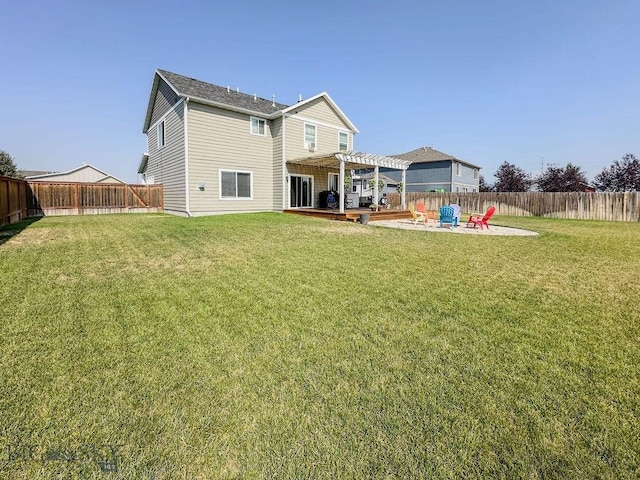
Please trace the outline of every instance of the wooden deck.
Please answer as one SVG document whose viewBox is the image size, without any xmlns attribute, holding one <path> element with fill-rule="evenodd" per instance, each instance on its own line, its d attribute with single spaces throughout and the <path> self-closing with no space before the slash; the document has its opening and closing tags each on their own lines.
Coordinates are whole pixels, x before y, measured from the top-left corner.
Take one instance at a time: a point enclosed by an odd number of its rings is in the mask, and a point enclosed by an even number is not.
<svg viewBox="0 0 640 480">
<path fill-rule="evenodd" d="M 338 210 L 328 209 L 287 209 L 283 212 L 299 215 L 343 221 L 350 221 L 357 222 L 361 213 L 366 213 L 370 214 L 369 222 L 375 221 L 401 219 L 411 218 L 411 213 L 407 210 L 381 210 L 377 212 L 367 208 L 361 208 L 359 209 L 348 209 L 342 214 Z"/>
</svg>

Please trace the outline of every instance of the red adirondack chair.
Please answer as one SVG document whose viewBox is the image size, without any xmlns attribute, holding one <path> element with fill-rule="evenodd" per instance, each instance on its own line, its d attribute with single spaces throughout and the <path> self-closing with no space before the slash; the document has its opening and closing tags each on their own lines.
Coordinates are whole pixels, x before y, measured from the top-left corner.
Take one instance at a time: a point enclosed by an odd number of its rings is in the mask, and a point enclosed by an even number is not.
<svg viewBox="0 0 640 480">
<path fill-rule="evenodd" d="M 495 207 L 491 206 L 483 216 L 479 215 L 471 215 L 467 223 L 467 227 L 473 226 L 474 229 L 479 225 L 482 230 L 483 226 L 489 227 L 488 221 L 493 215 L 495 211 Z"/>
</svg>

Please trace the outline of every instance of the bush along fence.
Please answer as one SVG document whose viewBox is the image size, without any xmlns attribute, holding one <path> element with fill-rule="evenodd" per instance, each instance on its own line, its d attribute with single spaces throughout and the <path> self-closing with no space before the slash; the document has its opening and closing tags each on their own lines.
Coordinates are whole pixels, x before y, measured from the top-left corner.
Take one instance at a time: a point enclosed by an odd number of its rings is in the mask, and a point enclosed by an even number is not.
<svg viewBox="0 0 640 480">
<path fill-rule="evenodd" d="M 640 221 L 640 192 L 612 192 L 598 193 L 576 192 L 497 192 L 463 193 L 448 192 L 438 193 L 413 193 L 406 193 L 406 203 L 424 203 L 427 210 L 438 210 L 443 204 L 458 203 L 463 213 L 483 213 L 491 206 L 496 206 L 496 215 L 553 217 L 555 218 L 617 221 Z M 387 194 L 388 201 L 394 209 L 400 206 L 400 193 Z"/>
<path fill-rule="evenodd" d="M 163 211 L 163 185 L 136 185 L 109 183 L 70 183 L 48 182 L 29 182 L 6 177 L 0 177 L 0 226 L 34 216 L 122 213 L 142 213 Z"/>
</svg>

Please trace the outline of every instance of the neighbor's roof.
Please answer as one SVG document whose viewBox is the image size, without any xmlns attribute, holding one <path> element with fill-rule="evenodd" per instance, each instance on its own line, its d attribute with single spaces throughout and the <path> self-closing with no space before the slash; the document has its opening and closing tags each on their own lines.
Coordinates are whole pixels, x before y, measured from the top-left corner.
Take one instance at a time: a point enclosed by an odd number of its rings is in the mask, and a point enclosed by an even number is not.
<svg viewBox="0 0 640 480">
<path fill-rule="evenodd" d="M 431 147 L 422 147 L 402 154 L 390 155 L 393 157 L 411 161 L 413 164 L 426 163 L 450 160 L 462 163 L 475 168 L 482 168 L 477 165 L 471 163 L 467 161 L 459 159 L 449 154 L 436 150 Z"/>
<path fill-rule="evenodd" d="M 275 118 L 307 103 L 311 102 L 320 97 L 324 97 L 327 101 L 337 112 L 340 117 L 357 133 L 357 129 L 325 91 L 321 93 L 291 106 L 276 102 L 272 99 L 266 99 L 250 94 L 242 93 L 236 88 L 218 86 L 213 84 L 160 69 L 156 69 L 143 130 L 145 134 L 150 126 L 152 111 L 161 78 L 169 85 L 178 96 L 202 103 L 218 107 L 269 118 Z"/>
<path fill-rule="evenodd" d="M 379 180 L 382 180 L 388 184 L 392 184 L 394 185 L 399 183 L 400 181 L 392 178 L 387 175 L 384 174 L 379 172 L 378 176 Z M 358 179 L 363 180 L 371 180 L 375 179 L 375 172 L 367 172 L 369 173 L 357 175 Z"/>
<path fill-rule="evenodd" d="M 95 171 L 104 176 L 95 182 L 98 183 L 103 181 L 109 178 L 116 180 L 121 183 L 127 183 L 120 179 L 101 170 L 86 162 L 85 164 L 65 172 L 58 172 L 40 175 L 36 175 L 25 177 L 29 180 L 41 180 L 52 179 L 54 182 L 56 177 L 72 174 L 79 171 L 86 169 L 90 169 Z"/>
<path fill-rule="evenodd" d="M 30 177 L 43 175 L 54 174 L 58 173 L 59 172 L 50 171 L 30 170 L 19 170 L 19 172 L 23 174 L 26 177 Z"/>
</svg>

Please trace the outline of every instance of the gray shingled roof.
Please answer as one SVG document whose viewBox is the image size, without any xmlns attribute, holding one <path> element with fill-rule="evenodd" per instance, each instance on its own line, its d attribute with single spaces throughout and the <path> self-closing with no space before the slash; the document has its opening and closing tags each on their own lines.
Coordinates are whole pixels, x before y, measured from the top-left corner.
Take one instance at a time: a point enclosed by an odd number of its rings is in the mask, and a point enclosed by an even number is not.
<svg viewBox="0 0 640 480">
<path fill-rule="evenodd" d="M 402 154 L 388 155 L 391 157 L 398 158 L 404 160 L 408 160 L 412 162 L 412 164 L 434 162 L 446 160 L 456 161 L 473 167 L 480 168 L 479 166 L 457 158 L 449 154 L 436 150 L 431 147 L 421 147 L 419 148 Z"/>
<path fill-rule="evenodd" d="M 233 89 L 228 90 L 228 88 L 219 86 L 163 70 L 157 69 L 158 73 L 168 81 L 179 94 L 184 97 L 190 97 L 228 106 L 234 108 L 251 111 L 262 114 L 270 115 L 289 106 L 276 102 L 274 107 L 273 101 L 258 97 L 254 99 L 254 95 L 242 93 L 238 93 Z"/>
</svg>

